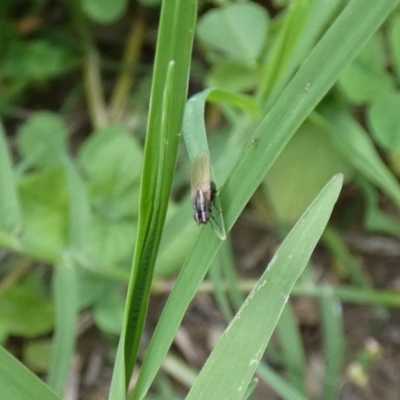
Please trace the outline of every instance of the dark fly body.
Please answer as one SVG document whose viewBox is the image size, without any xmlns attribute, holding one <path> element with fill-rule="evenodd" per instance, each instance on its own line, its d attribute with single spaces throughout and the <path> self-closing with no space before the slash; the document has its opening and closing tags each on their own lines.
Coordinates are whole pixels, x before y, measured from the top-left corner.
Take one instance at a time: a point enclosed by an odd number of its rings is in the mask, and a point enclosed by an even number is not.
<svg viewBox="0 0 400 400">
<path fill-rule="evenodd" d="M 197 223 L 202 224 L 207 224 L 212 216 L 211 214 L 217 190 L 215 184 L 211 179 L 211 166 L 209 154 L 206 152 L 200 152 L 193 163 L 192 176 L 192 199 L 195 209 L 194 218 Z"/>
</svg>

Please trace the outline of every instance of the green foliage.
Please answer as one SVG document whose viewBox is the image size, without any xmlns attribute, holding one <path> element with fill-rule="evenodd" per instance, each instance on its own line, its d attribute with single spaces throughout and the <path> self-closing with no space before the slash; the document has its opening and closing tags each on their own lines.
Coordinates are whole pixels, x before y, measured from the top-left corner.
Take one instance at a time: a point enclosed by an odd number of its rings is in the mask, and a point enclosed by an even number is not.
<svg viewBox="0 0 400 400">
<path fill-rule="evenodd" d="M 68 194 L 65 177 L 65 173 L 61 167 L 50 167 L 41 172 L 37 172 L 30 174 L 22 180 L 19 186 L 20 199 L 23 217 L 23 230 L 20 237 L 20 240 L 27 253 L 34 255 L 42 259 L 59 259 L 64 248 L 66 247 L 68 234 L 68 215 L 69 209 Z"/>
<path fill-rule="evenodd" d="M 2 347 L 0 347 L 0 379 L 1 383 L 0 390 L 1 395 L 5 398 L 14 399 L 28 398 L 34 400 L 59 400 L 62 398 L 57 395 L 35 375 L 20 363 L 8 352 Z"/>
<path fill-rule="evenodd" d="M 307 263 L 326 224 L 341 187 L 339 176 L 324 186 L 334 173 L 344 173 L 346 182 L 360 187 L 366 207 L 363 217 L 367 230 L 399 236 L 400 224 L 380 206 L 379 190 L 400 207 L 399 164 L 399 135 L 400 19 L 396 0 L 382 0 L 365 7 L 364 0 L 343 1 L 307 0 L 273 2 L 282 11 L 273 18 L 256 2 L 217 2 L 196 19 L 197 1 L 164 1 L 160 22 L 148 116 L 144 97 L 134 85 L 135 99 L 123 98 L 134 118 L 127 120 L 124 108 L 114 118 L 106 97 L 120 85 L 131 88 L 133 71 L 141 81 L 150 81 L 150 67 L 139 59 L 139 47 L 153 43 L 155 38 L 137 33 L 128 38 L 124 63 L 110 59 L 121 49 L 110 50 L 90 24 L 117 24 L 128 8 L 127 0 L 85 0 L 71 3 L 65 9 L 73 24 L 55 26 L 45 19 L 46 2 L 31 2 L 28 14 L 20 17 L 12 1 L 1 3 L 0 12 L 4 18 L 0 67 L 0 111 L 10 136 L 0 129 L 0 249 L 54 266 L 52 300 L 47 289 L 48 280 L 31 267 L 21 275 L 13 265 L 0 266 L 5 285 L 0 284 L 0 338 L 5 345 L 11 335 L 28 338 L 21 351 L 23 361 L 35 371 L 48 373 L 48 386 L 44 385 L 1 347 L 0 352 L 0 397 L 12 400 L 19 398 L 58 399 L 49 387 L 62 396 L 75 349 L 78 315 L 84 309 L 90 309 L 96 326 L 108 337 L 121 335 L 109 399 L 124 399 L 136 363 L 154 278 L 171 277 L 183 266 L 147 349 L 131 399 L 146 399 L 184 316 L 211 264 L 215 262 L 210 276 L 219 307 L 230 324 L 190 391 L 188 398 L 246 398 L 255 390 L 255 373 L 285 399 L 306 399 L 306 357 L 294 311 L 284 304 L 290 294 L 319 297 L 326 371 L 321 388 L 323 399 L 337 399 L 343 370 L 345 343 L 340 301 L 399 307 L 398 294 L 376 291 L 364 277 L 361 268 L 340 238 L 341 231 L 331 228 L 324 237 L 333 256 L 344 264 L 352 285 L 321 288 Z M 249 200 L 262 219 L 290 225 L 300 219 L 245 302 L 235 270 L 230 239 L 222 243 Z M 202 150 L 211 154 L 213 174 L 218 190 L 214 215 L 221 232 L 210 226 L 197 227 L 191 219 L 189 158 L 191 163 Z M 51 93 L 55 82 L 67 88 L 61 108 L 54 104 L 55 111 L 36 111 L 35 90 Z M 76 146 L 73 113 L 82 109 L 82 90 L 87 98 L 93 131 Z M 194 89 L 202 88 L 185 105 L 193 40 L 197 39 L 194 67 L 201 56 L 210 66 L 196 71 Z M 261 361 L 275 325 L 280 339 L 276 349 L 266 349 L 287 373 L 284 379 Z M 159 398 L 178 397 L 162 375 Z M 182 383 L 188 387 L 194 382 L 194 370 L 184 365 Z M 178 149 L 181 130 L 189 157 L 182 157 Z M 21 26 L 36 15 L 39 23 L 24 31 Z M 140 5 L 133 28 L 143 23 Z M 51 342 L 38 338 L 55 330 Z M 159 0 L 142 0 L 140 4 L 159 5 Z M 24 123 L 14 123 L 15 116 L 23 115 Z M 225 132 L 215 128 L 223 119 Z M 148 117 L 147 132 L 140 128 Z M 16 141 L 11 133 L 18 125 Z M 378 30 L 388 17 L 386 28 Z M 294 284 L 303 270 L 300 284 Z"/>
<path fill-rule="evenodd" d="M 38 83 L 43 82 L 60 75 L 68 70 L 72 66 L 73 60 L 71 53 L 67 48 L 58 46 L 57 44 L 50 41 L 40 40 L 33 40 L 28 42 L 16 43 L 10 47 L 9 53 L 4 56 L 4 62 L 2 66 L 2 74 L 4 78 L 19 84 L 34 82 Z M 42 60 L 46 60 L 45 64 Z"/>
<path fill-rule="evenodd" d="M 369 110 L 369 119 L 375 141 L 386 151 L 400 154 L 400 123 L 398 117 L 398 111 L 400 108 L 400 92 L 396 93 L 388 93 L 383 95 L 376 100 Z"/>
<path fill-rule="evenodd" d="M 24 159 L 24 163 L 30 166 L 42 167 L 60 165 L 62 158 L 62 154 L 66 151 L 68 138 L 67 130 L 63 121 L 58 115 L 47 112 L 39 112 L 27 121 L 20 129 L 18 133 L 18 140 L 20 155 Z"/>
<path fill-rule="evenodd" d="M 101 23 L 109 23 L 114 22 L 120 18 L 123 14 L 125 10 L 127 4 L 127 0 L 82 0 L 82 7 L 87 16 L 96 22 Z"/>
<path fill-rule="evenodd" d="M 46 373 L 49 369 L 51 350 L 51 341 L 46 339 L 42 340 L 33 341 L 27 344 L 24 349 L 23 359 L 25 364 L 33 371 L 39 373 Z"/>
<path fill-rule="evenodd" d="M 306 122 L 297 132 L 282 152 L 266 177 L 264 186 L 265 192 L 277 221 L 285 223 L 292 223 L 297 220 L 302 213 L 321 189 L 329 178 L 339 172 L 344 173 L 348 179 L 352 176 L 352 168 L 346 160 L 333 144 L 326 132 L 311 124 Z M 293 205 L 293 198 L 297 199 Z"/>
<path fill-rule="evenodd" d="M 187 397 L 188 400 L 195 399 L 215 399 L 228 398 L 233 400 L 242 398 L 260 361 L 292 288 L 306 265 L 313 249 L 324 229 L 341 188 L 342 176 L 336 176 L 324 189 L 301 218 L 287 237 L 260 279 L 229 325 L 208 359 Z M 260 312 L 268 308 L 268 317 L 262 319 Z M 231 357 L 225 356 L 233 351 Z"/>
<path fill-rule="evenodd" d="M 268 25 L 268 16 L 264 8 L 254 3 L 237 4 L 233 3 L 218 9 L 211 10 L 200 19 L 197 28 L 197 35 L 200 41 L 214 51 L 220 52 L 223 58 L 227 58 L 233 61 L 237 64 L 247 66 L 254 66 L 262 50 L 267 37 Z"/>
<path fill-rule="evenodd" d="M 46 334 L 50 332 L 54 326 L 54 307 L 50 299 L 44 299 L 40 297 L 39 293 L 35 293 L 29 286 L 23 284 L 12 287 L 0 296 L 0 311 L 1 319 L 0 334 L 3 339 L 10 335 L 33 337 Z"/>
<path fill-rule="evenodd" d="M 349 97 L 350 101 L 357 104 L 358 103 L 371 102 L 379 96 L 388 92 L 392 89 L 393 85 L 392 77 L 386 71 L 386 56 L 381 35 L 377 34 L 371 39 L 361 51 L 353 62 L 346 67 L 342 73 L 339 82 L 345 95 Z"/>
<path fill-rule="evenodd" d="M 33 86 L 42 86 L 53 79 L 61 76 L 74 69 L 77 63 L 76 55 L 72 49 L 64 44 L 61 47 L 58 42 L 49 38 L 37 39 L 33 39 L 29 41 L 22 41 L 20 37 L 15 34 L 4 45 L 3 55 L 0 59 L 0 68 L 2 72 L 0 78 L 3 93 L 0 99 L 0 113 L 4 113 L 16 102 L 21 100 L 24 97 L 26 89 Z"/>
</svg>

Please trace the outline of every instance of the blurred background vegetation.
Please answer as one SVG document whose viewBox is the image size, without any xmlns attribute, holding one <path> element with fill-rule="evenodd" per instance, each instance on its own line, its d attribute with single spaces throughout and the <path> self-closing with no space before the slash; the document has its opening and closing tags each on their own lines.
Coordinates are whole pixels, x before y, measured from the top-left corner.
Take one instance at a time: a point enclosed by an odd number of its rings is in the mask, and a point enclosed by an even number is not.
<svg viewBox="0 0 400 400">
<path fill-rule="evenodd" d="M 123 323 L 125 298 L 137 228 L 141 170 L 160 6 L 160 0 L 129 1 L 125 0 L 1 0 L 0 9 L 0 115 L 2 120 L 0 150 L 0 343 L 38 374 L 46 374 L 50 367 L 52 335 L 55 322 L 53 271 L 69 263 L 77 265 L 79 287 L 65 287 L 79 308 L 75 372 L 80 376 L 77 399 L 103 398 L 108 389 L 118 337 Z M 153 394 L 160 399 L 179 398 L 191 381 L 192 368 L 200 367 L 221 330 L 270 259 L 288 228 L 294 223 L 333 174 L 344 172 L 346 184 L 330 225 L 310 265 L 294 289 L 293 312 L 305 356 L 303 363 L 307 397 L 321 398 L 320 376 L 327 332 L 323 309 L 313 298 L 323 297 L 323 288 L 328 284 L 341 301 L 338 341 L 343 359 L 333 377 L 337 395 L 344 399 L 400 399 L 400 312 L 399 238 L 400 174 L 400 11 L 398 7 L 341 75 L 338 81 L 284 149 L 235 226 L 221 257 L 230 266 L 212 269 L 177 336 L 171 358 L 158 379 Z M 210 86 L 252 97 L 260 115 L 272 107 L 282 89 L 346 2 L 269 0 L 249 1 L 200 1 L 188 97 Z M 180 269 L 199 232 L 190 202 L 190 164 L 183 145 L 180 149 L 166 225 L 155 270 L 153 293 L 146 335 L 150 336 L 174 277 Z M 207 106 L 205 118 L 217 182 L 225 182 L 231 162 L 219 156 L 228 146 L 234 160 L 247 140 L 233 135 L 234 129 L 254 130 L 258 115 L 243 119 L 239 111 L 224 103 L 213 103 Z M 291 371 L 283 328 L 278 326 L 277 338 L 269 345 L 266 358 L 279 371 Z M 254 398 L 279 398 L 263 383 L 255 391 Z M 216 288 L 228 280 L 236 288 L 229 300 Z M 90 213 L 90 224 L 83 223 Z"/>
</svg>

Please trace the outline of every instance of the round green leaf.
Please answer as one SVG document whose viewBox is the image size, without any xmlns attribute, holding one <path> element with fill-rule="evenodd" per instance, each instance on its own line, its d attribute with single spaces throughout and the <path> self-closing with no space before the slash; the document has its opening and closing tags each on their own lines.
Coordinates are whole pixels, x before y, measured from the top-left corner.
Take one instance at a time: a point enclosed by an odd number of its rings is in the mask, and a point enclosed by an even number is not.
<svg viewBox="0 0 400 400">
<path fill-rule="evenodd" d="M 390 76 L 386 70 L 386 62 L 383 42 L 379 36 L 375 35 L 367 44 L 358 55 L 353 62 L 346 66 L 343 70 L 339 80 L 339 84 L 349 99 L 356 103 L 371 102 L 379 96 L 392 90 L 393 84 Z"/>
<path fill-rule="evenodd" d="M 276 216 L 280 222 L 292 223 L 297 220 L 320 190 L 333 175 L 339 173 L 351 174 L 352 168 L 335 148 L 326 133 L 306 122 L 293 137 L 278 158 L 264 180 L 268 192 L 268 196 Z"/>
<path fill-rule="evenodd" d="M 39 298 L 22 286 L 11 288 L 1 296 L 0 303 L 0 330 L 8 332 L 8 334 L 29 337 L 33 337 L 45 334 L 50 332 L 54 325 L 54 309 L 51 302 Z"/>
<path fill-rule="evenodd" d="M 38 112 L 32 117 L 19 129 L 18 138 L 20 153 L 29 164 L 40 166 L 47 166 L 60 164 L 62 160 L 62 156 L 66 151 L 68 135 L 66 127 L 63 121 L 58 115 L 48 112 Z"/>
<path fill-rule="evenodd" d="M 49 367 L 52 345 L 51 340 L 47 339 L 39 340 L 27 343 L 23 350 L 23 359 L 25 364 L 32 370 L 38 373 L 46 373 Z"/>
<path fill-rule="evenodd" d="M 68 224 L 69 196 L 63 171 L 60 167 L 55 169 L 47 169 L 39 174 L 37 173 L 24 179 L 19 188 L 24 224 L 21 240 L 28 253 L 34 254 L 42 259 L 57 259 L 61 257 L 61 253 L 66 246 L 68 233 Z"/>
<path fill-rule="evenodd" d="M 400 153 L 400 122 L 399 118 L 400 102 L 400 93 L 389 93 L 380 97 L 372 106 L 369 111 L 369 120 L 372 130 L 373 135 L 378 144 L 390 152 Z"/>
<path fill-rule="evenodd" d="M 200 19 L 197 29 L 197 37 L 205 46 L 209 47 L 215 51 L 221 52 L 225 56 L 242 65 L 254 65 L 264 45 L 267 36 L 268 26 L 268 16 L 264 8 L 254 3 L 247 3 L 245 4 L 230 4 L 219 9 L 214 9 L 208 12 Z"/>
<path fill-rule="evenodd" d="M 71 53 L 63 46 L 43 40 L 33 40 L 20 43 L 15 43 L 11 46 L 2 63 L 2 76 L 16 81 L 28 83 L 31 81 L 43 81 L 58 76 L 72 67 L 74 59 Z"/>
<path fill-rule="evenodd" d="M 126 6 L 127 0 L 83 0 L 82 3 L 83 9 L 88 16 L 88 17 L 97 22 L 102 23 L 110 23 L 115 21 L 122 16 Z"/>
<path fill-rule="evenodd" d="M 92 190 L 95 194 L 108 197 L 118 195 L 127 190 L 127 188 L 139 178 L 141 170 L 142 158 L 142 150 L 132 137 L 121 127 L 117 126 L 110 126 L 92 135 L 84 144 L 81 148 L 79 155 L 79 161 L 89 181 Z"/>
<path fill-rule="evenodd" d="M 99 266 L 110 269 L 118 264 L 124 264 L 128 263 L 132 257 L 134 240 L 136 235 L 136 225 L 132 222 L 121 222 L 115 223 L 105 222 L 99 218 L 96 218 L 93 223 L 93 237 L 89 244 L 91 256 Z"/>
<path fill-rule="evenodd" d="M 124 319 L 124 315 L 125 299 L 122 293 L 115 292 L 109 296 L 105 298 L 95 306 L 94 311 L 94 317 L 96 325 L 102 330 L 106 332 L 116 334 L 120 334 L 123 324 Z"/>
</svg>

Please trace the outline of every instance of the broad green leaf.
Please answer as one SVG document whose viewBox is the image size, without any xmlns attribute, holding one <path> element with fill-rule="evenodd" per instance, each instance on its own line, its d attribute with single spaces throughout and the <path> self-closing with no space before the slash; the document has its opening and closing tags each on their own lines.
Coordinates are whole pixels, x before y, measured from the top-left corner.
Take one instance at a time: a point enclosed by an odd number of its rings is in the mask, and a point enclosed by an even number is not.
<svg viewBox="0 0 400 400">
<path fill-rule="evenodd" d="M 92 196 L 99 196 L 106 197 L 119 196 L 125 192 L 133 182 L 137 181 L 140 176 L 142 162 L 143 158 L 142 151 L 134 138 L 127 133 L 121 126 L 109 126 L 91 135 L 85 142 L 80 150 L 78 160 L 89 182 Z"/>
<path fill-rule="evenodd" d="M 386 70 L 386 62 L 384 48 L 384 43 L 381 35 L 376 34 L 365 46 L 353 62 L 344 69 L 340 77 L 339 82 L 340 86 L 351 101 L 357 103 L 370 102 L 374 100 L 379 96 L 392 90 L 394 86 L 390 76 Z"/>
<path fill-rule="evenodd" d="M 352 174 L 352 168 L 343 156 L 332 143 L 327 133 L 310 123 L 305 123 L 296 133 L 279 156 L 264 180 L 267 191 L 267 197 L 271 203 L 277 220 L 284 223 L 291 223 L 297 220 L 324 185 L 328 178 L 338 172 L 345 174 L 346 178 Z"/>
<path fill-rule="evenodd" d="M 211 354 L 187 397 L 187 400 L 216 399 L 241 400 L 255 372 L 292 289 L 307 263 L 327 223 L 342 186 L 343 177 L 338 175 L 330 181 L 300 219 L 282 244 L 268 267 L 224 333 Z"/>
<path fill-rule="evenodd" d="M 390 153 L 395 153 L 400 154 L 400 123 L 399 119 L 400 101 L 400 93 L 387 93 L 378 98 L 371 106 L 368 111 L 369 122 L 372 129 L 372 132 L 376 141 L 382 148 Z"/>
<path fill-rule="evenodd" d="M 96 22 L 101 23 L 110 23 L 115 21 L 120 18 L 123 14 L 126 8 L 127 0 L 82 0 L 82 8 L 89 18 Z"/>
<path fill-rule="evenodd" d="M 236 92 L 248 92 L 257 88 L 262 77 L 262 73 L 261 68 L 251 68 L 229 61 L 221 61 L 211 68 L 210 72 L 206 78 L 206 86 L 211 87 L 217 87 Z"/>
<path fill-rule="evenodd" d="M 51 343 L 50 339 L 43 339 L 35 341 L 31 341 L 26 344 L 23 349 L 23 361 L 29 368 L 37 373 L 47 373 L 49 367 L 51 350 Z"/>
<path fill-rule="evenodd" d="M 104 332 L 119 335 L 121 331 L 123 325 L 124 317 L 124 308 L 125 300 L 122 295 L 121 291 L 117 292 L 111 293 L 108 296 L 104 297 L 95 305 L 94 312 L 94 319 L 96 326 Z"/>
<path fill-rule="evenodd" d="M 60 168 L 51 168 L 38 173 L 32 174 L 23 180 L 19 186 L 19 190 L 24 221 L 24 227 L 21 237 L 21 241 L 28 252 L 35 255 L 41 259 L 60 259 L 62 251 L 66 248 L 68 241 L 68 228 L 69 196 L 66 184 L 64 171 Z"/>
<path fill-rule="evenodd" d="M 11 288 L 0 295 L 0 331 L 3 334 L 28 337 L 34 337 L 50 333 L 54 326 L 54 311 L 53 304 L 49 301 L 41 298 L 23 285 L 19 285 Z"/>
<path fill-rule="evenodd" d="M 249 66 L 254 66 L 266 40 L 268 28 L 269 18 L 264 8 L 254 3 L 232 3 L 217 9 L 210 10 L 200 19 L 197 28 L 197 37 L 204 45 L 208 46 L 215 51 L 221 52 L 224 56 L 238 64 Z"/>
<path fill-rule="evenodd" d="M 37 113 L 28 120 L 18 131 L 18 140 L 20 153 L 25 158 L 25 163 L 40 166 L 51 166 L 61 164 L 62 158 L 66 151 L 68 134 L 64 122 L 58 115 L 48 112 L 43 111 Z"/>
<path fill-rule="evenodd" d="M 52 43 L 51 41 L 40 39 L 34 39 L 21 42 L 14 42 L 9 51 L 3 59 L 2 66 L 2 76 L 6 78 L 14 80 L 16 84 L 21 84 L 42 81 L 58 76 L 72 67 L 74 60 L 70 52 L 68 51 L 66 46 L 60 46 L 59 43 Z"/>
<path fill-rule="evenodd" d="M 91 258 L 99 268 L 110 269 L 119 264 L 128 265 L 132 257 L 134 240 L 136 235 L 137 227 L 133 222 L 123 221 L 118 222 L 108 221 L 98 218 L 94 218 L 91 229 L 91 239 L 87 246 Z"/>
<path fill-rule="evenodd" d="M 16 181 L 13 175 L 13 171 L 11 159 L 8 149 L 6 136 L 1 121 L 0 123 L 0 202 L 0 231 L 8 233 L 11 233 L 17 229 L 22 227 L 20 204 L 19 197 L 17 191 L 17 186 Z"/>
<path fill-rule="evenodd" d="M 20 400 L 24 399 L 35 400 L 60 400 L 62 399 L 58 396 L 36 376 L 31 372 L 9 353 L 2 347 L 0 347 L 0 398 L 10 400 Z"/>
</svg>

